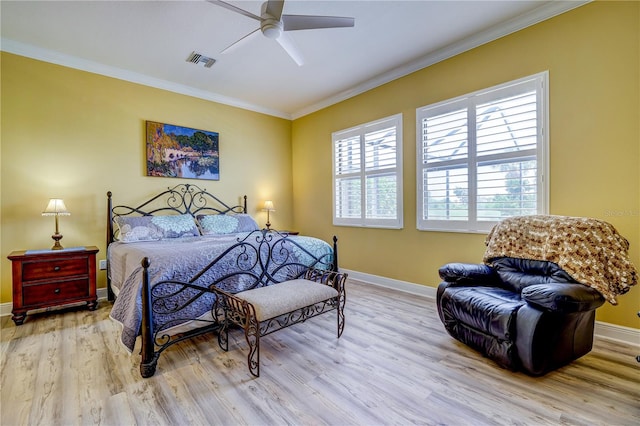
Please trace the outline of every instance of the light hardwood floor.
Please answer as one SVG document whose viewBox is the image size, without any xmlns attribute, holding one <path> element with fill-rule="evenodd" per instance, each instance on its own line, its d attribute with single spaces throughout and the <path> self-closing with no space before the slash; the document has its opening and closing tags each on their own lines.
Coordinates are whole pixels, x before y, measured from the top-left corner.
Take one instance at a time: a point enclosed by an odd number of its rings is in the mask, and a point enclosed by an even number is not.
<svg viewBox="0 0 640 426">
<path fill-rule="evenodd" d="M 220 351 L 215 336 L 200 337 L 177 345 L 162 354 L 154 377 L 142 380 L 138 371 L 139 356 L 130 356 L 118 343 L 119 326 L 108 318 L 110 304 L 103 301 L 95 313 L 80 308 L 28 317 L 23 326 L 15 327 L 8 317 L 1 318 L 1 425 L 71 425 L 82 424 L 261 425 L 290 424 L 315 425 L 403 425 L 407 424 L 448 425 L 516 424 L 521 425 L 640 425 L 640 368 L 635 359 L 638 347 L 597 339 L 592 353 L 569 365 L 538 379 L 504 370 L 448 336 L 437 317 L 435 300 L 350 281 L 347 288 L 346 325 L 342 338 L 335 338 L 335 316 L 329 313 L 266 337 L 261 340 L 261 378 L 253 379 L 246 367 L 246 343 L 239 330 L 231 333 L 229 352 Z"/>
</svg>

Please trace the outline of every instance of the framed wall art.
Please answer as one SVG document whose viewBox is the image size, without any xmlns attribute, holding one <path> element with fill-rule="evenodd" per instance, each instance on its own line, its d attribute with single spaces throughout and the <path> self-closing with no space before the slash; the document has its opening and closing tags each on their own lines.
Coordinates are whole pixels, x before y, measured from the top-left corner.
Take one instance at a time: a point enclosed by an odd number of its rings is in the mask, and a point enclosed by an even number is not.
<svg viewBox="0 0 640 426">
<path fill-rule="evenodd" d="M 146 121 L 147 176 L 188 178 L 210 180 L 219 180 L 219 133 L 215 132 L 150 121 Z"/>
</svg>

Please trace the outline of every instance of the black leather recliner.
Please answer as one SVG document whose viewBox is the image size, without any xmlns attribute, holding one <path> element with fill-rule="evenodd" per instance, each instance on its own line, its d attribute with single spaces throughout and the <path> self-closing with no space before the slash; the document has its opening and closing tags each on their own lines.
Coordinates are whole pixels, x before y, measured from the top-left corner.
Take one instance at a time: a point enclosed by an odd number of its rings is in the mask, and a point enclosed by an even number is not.
<svg viewBox="0 0 640 426">
<path fill-rule="evenodd" d="M 605 300 L 598 291 L 575 281 L 554 262 L 503 257 L 492 260 L 491 265 L 451 263 L 439 268 L 440 277 L 444 280 L 439 286 L 437 292 L 437 304 L 439 315 L 448 333 L 458 340 L 479 351 L 505 368 L 523 371 L 530 375 L 539 376 L 568 363 L 588 353 L 592 349 L 595 317 L 595 309 L 602 305 Z"/>
</svg>

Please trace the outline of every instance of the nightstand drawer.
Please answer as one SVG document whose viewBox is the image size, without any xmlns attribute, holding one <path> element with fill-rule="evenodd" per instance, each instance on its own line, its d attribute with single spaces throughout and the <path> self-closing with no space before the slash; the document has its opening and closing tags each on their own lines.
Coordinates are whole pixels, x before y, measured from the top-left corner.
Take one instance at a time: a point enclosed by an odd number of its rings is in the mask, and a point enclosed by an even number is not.
<svg viewBox="0 0 640 426">
<path fill-rule="evenodd" d="M 22 278 L 24 282 L 36 280 L 40 280 L 62 278 L 81 275 L 87 275 L 89 272 L 89 267 L 86 256 L 84 257 L 49 260 L 27 262 L 23 262 Z"/>
<path fill-rule="evenodd" d="M 23 285 L 23 304 L 26 306 L 46 304 L 50 304 L 56 302 L 63 302 L 69 300 L 81 298 L 89 296 L 89 278 L 80 278 L 51 283 L 35 285 Z"/>
</svg>

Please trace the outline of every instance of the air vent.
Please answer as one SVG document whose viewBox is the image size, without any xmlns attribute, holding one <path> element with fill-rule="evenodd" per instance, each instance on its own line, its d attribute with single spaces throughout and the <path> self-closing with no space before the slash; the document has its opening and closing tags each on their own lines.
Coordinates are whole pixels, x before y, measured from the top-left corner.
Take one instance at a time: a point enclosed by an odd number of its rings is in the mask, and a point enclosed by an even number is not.
<svg viewBox="0 0 640 426">
<path fill-rule="evenodd" d="M 201 63 L 207 68 L 211 68 L 214 63 L 216 62 L 215 59 L 204 56 L 201 54 L 194 51 L 190 54 L 186 60 L 188 62 L 196 64 L 201 64 Z"/>
</svg>

